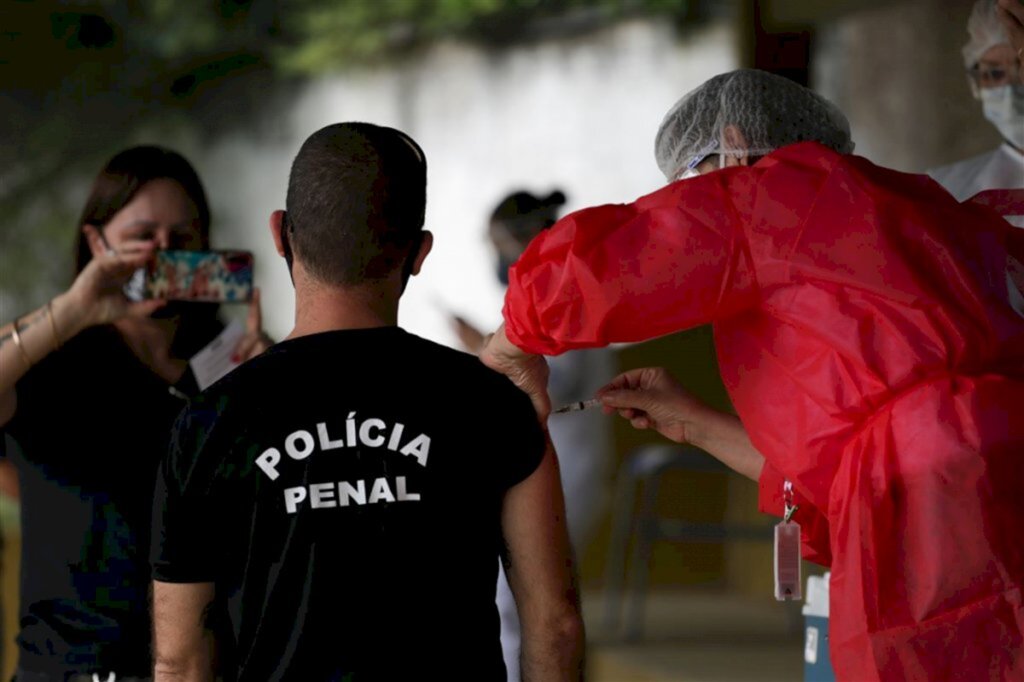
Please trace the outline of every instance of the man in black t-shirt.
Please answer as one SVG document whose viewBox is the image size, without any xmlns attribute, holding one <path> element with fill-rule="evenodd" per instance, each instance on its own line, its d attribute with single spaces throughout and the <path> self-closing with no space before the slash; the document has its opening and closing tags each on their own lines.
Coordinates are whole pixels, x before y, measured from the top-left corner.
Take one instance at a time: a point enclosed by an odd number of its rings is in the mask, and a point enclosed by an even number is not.
<svg viewBox="0 0 1024 682">
<path fill-rule="evenodd" d="M 494 599 L 498 555 L 505 559 L 523 622 L 522 674 L 526 680 L 579 680 L 582 668 L 582 633 L 555 457 L 526 395 L 474 358 L 410 335 L 396 326 L 398 300 L 409 276 L 418 273 L 433 240 L 423 229 L 427 164 L 419 146 L 400 131 L 359 123 L 330 125 L 307 139 L 293 163 L 285 211 L 271 215 L 271 230 L 279 253 L 287 260 L 296 289 L 296 325 L 287 339 L 195 398 L 179 418 L 156 490 L 153 553 L 156 680 L 208 679 L 211 667 L 203 620 L 207 609 L 227 611 L 232 680 L 505 680 Z"/>
</svg>

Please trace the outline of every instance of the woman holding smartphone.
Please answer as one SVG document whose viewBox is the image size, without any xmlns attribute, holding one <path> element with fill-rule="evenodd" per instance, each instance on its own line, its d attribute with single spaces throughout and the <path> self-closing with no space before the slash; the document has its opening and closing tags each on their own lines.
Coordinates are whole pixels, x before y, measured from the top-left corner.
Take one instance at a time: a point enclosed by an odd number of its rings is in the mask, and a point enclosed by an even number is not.
<svg viewBox="0 0 1024 682">
<path fill-rule="evenodd" d="M 12 458 L 20 476 L 23 532 L 21 603 L 17 682 L 109 679 L 112 673 L 119 681 L 150 678 L 151 670 L 147 595 L 150 582 L 148 556 L 153 482 L 169 430 L 185 399 L 199 391 L 187 361 L 221 331 L 216 304 L 128 300 L 123 288 L 134 273 L 162 249 L 200 250 L 209 248 L 209 209 L 201 182 L 190 164 L 176 152 L 145 145 L 116 154 L 99 173 L 88 198 L 77 230 L 76 277 L 70 288 L 45 305 L 0 328 L 0 428 L 18 443 Z M 246 334 L 234 352 L 241 361 L 261 352 L 272 343 L 261 330 L 258 295 L 253 297 Z"/>
</svg>

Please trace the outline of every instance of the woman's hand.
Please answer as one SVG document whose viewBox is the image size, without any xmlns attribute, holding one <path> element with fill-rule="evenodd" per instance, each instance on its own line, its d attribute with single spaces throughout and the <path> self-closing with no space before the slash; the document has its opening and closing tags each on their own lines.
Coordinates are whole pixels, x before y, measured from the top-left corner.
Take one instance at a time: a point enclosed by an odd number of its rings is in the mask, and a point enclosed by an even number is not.
<svg viewBox="0 0 1024 682">
<path fill-rule="evenodd" d="M 547 390 L 549 371 L 548 366 L 543 356 L 526 353 L 510 342 L 505 333 L 505 327 L 503 323 L 495 333 L 488 336 L 484 341 L 483 349 L 480 353 L 480 359 L 486 366 L 505 375 L 518 387 L 528 394 L 542 422 L 550 415 L 551 406 Z"/>
<path fill-rule="evenodd" d="M 144 267 L 156 250 L 155 242 L 141 242 L 133 243 L 131 248 L 116 253 L 107 251 L 95 252 L 92 258 L 75 280 L 70 288 L 62 297 L 69 314 L 69 327 L 81 329 L 86 327 L 108 323 L 126 316 L 146 317 L 165 304 L 164 300 L 155 299 L 137 302 L 130 301 L 124 296 L 123 288 L 135 271 Z M 95 236 L 90 235 L 90 239 L 99 239 L 97 230 L 87 225 L 84 230 L 93 232 Z"/>
<path fill-rule="evenodd" d="M 260 302 L 260 291 L 258 287 L 253 290 L 246 323 L 246 334 L 238 342 L 233 352 L 232 360 L 236 362 L 244 362 L 261 354 L 275 343 L 262 329 L 262 318 Z"/>
</svg>

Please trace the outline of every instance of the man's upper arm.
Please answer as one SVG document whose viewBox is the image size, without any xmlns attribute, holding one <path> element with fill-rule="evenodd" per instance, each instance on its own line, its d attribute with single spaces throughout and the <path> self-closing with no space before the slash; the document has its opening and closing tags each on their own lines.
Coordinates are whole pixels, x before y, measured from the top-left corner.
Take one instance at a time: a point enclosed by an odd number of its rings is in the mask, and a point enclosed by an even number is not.
<svg viewBox="0 0 1024 682">
<path fill-rule="evenodd" d="M 506 547 L 506 574 L 514 595 L 522 629 L 521 671 L 524 682 L 538 680 L 578 681 L 583 678 L 584 636 L 571 549 L 569 543 L 557 459 L 549 439 L 542 460 L 532 474 L 507 491 L 502 510 L 502 525 Z"/>
<path fill-rule="evenodd" d="M 214 597 L 214 583 L 168 583 L 154 580 L 153 593 L 153 609 L 155 664 L 155 681 L 172 680 L 204 681 L 213 679 L 211 659 L 211 640 L 207 637 L 206 624 L 207 611 Z"/>
<path fill-rule="evenodd" d="M 564 503 L 557 460 L 549 439 L 543 458 L 532 474 L 508 490 L 502 507 L 502 526 L 507 552 L 508 575 L 524 625 L 532 618 L 543 617 L 542 610 L 549 607 L 578 609 L 578 604 L 572 555 L 566 525 Z"/>
<path fill-rule="evenodd" d="M 201 583 L 215 580 L 228 532 L 225 527 L 231 504 L 219 489 L 215 492 L 216 464 L 224 455 L 224 445 L 210 438 L 216 419 L 207 408 L 190 406 L 179 417 L 173 430 L 168 451 L 159 467 L 154 494 L 151 560 L 155 580 L 177 583 Z"/>
</svg>

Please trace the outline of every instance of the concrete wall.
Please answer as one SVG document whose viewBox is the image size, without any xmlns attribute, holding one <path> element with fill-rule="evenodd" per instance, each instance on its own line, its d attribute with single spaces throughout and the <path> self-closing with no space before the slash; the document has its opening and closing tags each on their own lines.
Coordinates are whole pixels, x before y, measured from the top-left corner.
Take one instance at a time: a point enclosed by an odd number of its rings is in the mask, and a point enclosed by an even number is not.
<svg viewBox="0 0 1024 682">
<path fill-rule="evenodd" d="M 400 322 L 409 330 L 440 341 L 454 343 L 444 310 L 455 311 L 484 328 L 494 328 L 500 321 L 501 294 L 484 231 L 487 217 L 504 193 L 521 188 L 545 193 L 557 187 L 568 195 L 570 210 L 592 204 L 631 200 L 664 184 L 653 158 L 653 136 L 665 112 L 681 95 L 713 74 L 737 67 L 736 46 L 729 26 L 715 26 L 682 38 L 669 26 L 641 20 L 569 40 L 550 40 L 496 52 L 460 44 L 442 44 L 413 61 L 385 68 L 345 74 L 313 82 L 268 111 L 247 112 L 243 124 L 206 146 L 188 142 L 214 202 L 218 244 L 253 249 L 257 254 L 257 280 L 264 290 L 266 328 L 280 338 L 292 324 L 291 290 L 285 267 L 273 251 L 266 227 L 268 213 L 283 205 L 289 164 L 304 138 L 323 125 L 343 120 L 363 120 L 398 127 L 411 134 L 424 147 L 429 163 L 427 227 L 435 233 L 435 246 L 421 277 L 414 279 L 403 301 Z"/>
<path fill-rule="evenodd" d="M 682 94 L 713 74 L 739 66 L 740 51 L 732 26 L 718 25 L 681 37 L 668 25 L 640 20 L 583 36 L 492 50 L 460 44 L 438 45 L 411 62 L 320 79 L 283 98 L 268 96 L 269 109 L 244 112 L 238 124 L 209 144 L 181 142 L 195 157 L 215 203 L 219 244 L 256 250 L 259 282 L 265 289 L 267 327 L 277 336 L 287 332 L 292 316 L 287 274 L 269 245 L 266 216 L 283 203 L 289 164 L 304 137 L 322 125 L 341 120 L 366 120 L 399 127 L 413 135 L 425 149 L 430 164 L 427 227 L 436 233 L 436 245 L 422 276 L 411 284 L 401 311 L 402 325 L 429 338 L 455 343 L 443 311 L 454 311 L 486 328 L 499 323 L 500 294 L 483 231 L 487 214 L 503 193 L 520 188 L 542 193 L 558 186 L 569 196 L 568 210 L 596 203 L 631 200 L 663 183 L 652 158 L 653 133 L 666 109 Z M 999 139 L 970 95 L 960 57 L 971 0 L 905 0 L 826 17 L 813 26 L 812 85 L 848 113 L 859 153 L 883 165 L 916 172 L 990 149 Z"/>
<path fill-rule="evenodd" d="M 996 131 L 982 116 L 980 104 L 971 97 L 959 49 L 967 40 L 966 23 L 972 0 L 904 0 L 881 7 L 852 12 L 816 27 L 812 69 L 812 85 L 848 113 L 857 147 L 856 152 L 884 165 L 915 173 L 986 151 L 1000 144 Z"/>
</svg>

